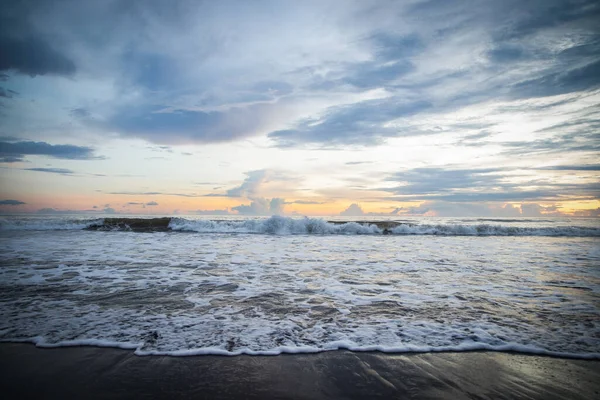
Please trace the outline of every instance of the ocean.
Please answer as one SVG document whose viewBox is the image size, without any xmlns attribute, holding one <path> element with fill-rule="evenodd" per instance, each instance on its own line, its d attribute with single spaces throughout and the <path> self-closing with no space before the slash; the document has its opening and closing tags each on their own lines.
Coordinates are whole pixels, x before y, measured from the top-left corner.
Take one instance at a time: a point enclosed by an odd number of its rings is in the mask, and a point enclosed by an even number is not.
<svg viewBox="0 0 600 400">
<path fill-rule="evenodd" d="M 7 342 L 32 342 L 41 347 L 89 345 L 134 349 L 137 355 L 252 354 L 306 353 L 340 349 L 360 351 L 415 352 L 493 350 L 600 359 L 600 228 L 598 219 L 570 218 L 437 218 L 371 217 L 359 218 L 217 217 L 199 216 L 108 218 L 78 215 L 28 216 L 0 216 L 0 340 Z"/>
</svg>

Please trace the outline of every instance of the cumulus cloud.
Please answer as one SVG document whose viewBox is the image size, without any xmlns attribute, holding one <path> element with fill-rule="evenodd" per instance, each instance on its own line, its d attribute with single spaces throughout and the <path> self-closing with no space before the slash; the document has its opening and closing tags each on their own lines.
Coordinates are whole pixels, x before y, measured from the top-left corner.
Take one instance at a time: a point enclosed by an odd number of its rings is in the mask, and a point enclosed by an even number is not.
<svg viewBox="0 0 600 400">
<path fill-rule="evenodd" d="M 362 216 L 365 214 L 361 206 L 355 203 L 353 203 L 346 209 L 340 213 L 340 215 L 345 216 Z"/>
<path fill-rule="evenodd" d="M 544 210 L 544 207 L 543 207 L 538 204 L 522 204 L 520 208 L 521 208 L 521 213 L 523 216 L 532 217 L 538 217 L 542 216 L 542 210 Z"/>
<path fill-rule="evenodd" d="M 403 208 L 395 208 L 390 212 L 365 212 L 359 204 L 353 203 L 340 213 L 341 216 L 357 216 L 355 217 L 362 216 L 390 216 L 397 215 Z"/>
<path fill-rule="evenodd" d="M 275 215 L 280 215 L 284 214 L 285 199 L 279 198 L 274 198 L 270 199 L 262 198 L 254 198 L 248 206 L 243 204 L 232 208 L 232 210 L 236 211 L 242 215 L 256 215 L 260 216 Z"/>
</svg>

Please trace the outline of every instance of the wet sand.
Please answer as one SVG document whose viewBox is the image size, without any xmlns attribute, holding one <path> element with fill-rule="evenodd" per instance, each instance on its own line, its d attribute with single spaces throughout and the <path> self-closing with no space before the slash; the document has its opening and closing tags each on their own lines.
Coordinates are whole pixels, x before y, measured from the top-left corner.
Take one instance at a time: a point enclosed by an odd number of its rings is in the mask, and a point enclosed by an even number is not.
<svg viewBox="0 0 600 400">
<path fill-rule="evenodd" d="M 367 399 L 371 398 L 452 399 L 587 399 L 600 398 L 600 362 L 506 353 L 481 352 L 408 354 L 358 353 L 346 351 L 274 356 L 239 356 L 235 357 L 207 356 L 176 357 L 160 356 L 139 357 L 127 350 L 90 347 L 78 347 L 54 349 L 41 349 L 29 344 L 0 343 L 0 391 L 5 399 L 29 398 L 50 399 L 89 398 L 98 399 L 155 398 L 174 399 L 193 398 L 204 399 Z"/>
</svg>

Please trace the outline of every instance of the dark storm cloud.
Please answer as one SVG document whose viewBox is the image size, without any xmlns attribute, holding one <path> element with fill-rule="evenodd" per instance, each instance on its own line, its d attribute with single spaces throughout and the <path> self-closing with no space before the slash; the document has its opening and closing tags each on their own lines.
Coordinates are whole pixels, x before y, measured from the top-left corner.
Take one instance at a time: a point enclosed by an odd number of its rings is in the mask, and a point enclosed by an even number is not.
<svg viewBox="0 0 600 400">
<path fill-rule="evenodd" d="M 0 200 L 0 205 L 5 205 L 14 206 L 23 205 L 27 203 L 17 200 L 8 199 L 6 200 Z"/>
<path fill-rule="evenodd" d="M 84 146 L 68 145 L 54 145 L 44 142 L 23 141 L 19 142 L 0 141 L 0 162 L 14 162 L 23 161 L 24 157 L 28 155 L 37 155 L 63 159 L 80 160 L 87 160 L 102 159 L 102 157 L 95 156 L 93 148 Z"/>
<path fill-rule="evenodd" d="M 76 67 L 73 61 L 53 47 L 30 23 L 30 13 L 40 6 L 47 2 L 42 1 L 38 2 L 28 1 L 4 1 L 0 6 L 0 71 L 12 70 L 24 74 L 32 76 L 50 74 L 68 76 L 73 75 L 76 71 Z"/>
</svg>

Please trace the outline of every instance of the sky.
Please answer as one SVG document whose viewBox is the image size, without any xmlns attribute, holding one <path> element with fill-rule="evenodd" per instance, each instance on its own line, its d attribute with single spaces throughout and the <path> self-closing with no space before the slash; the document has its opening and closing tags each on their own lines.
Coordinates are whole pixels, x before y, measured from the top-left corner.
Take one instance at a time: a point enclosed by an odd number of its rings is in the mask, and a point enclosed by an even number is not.
<svg viewBox="0 0 600 400">
<path fill-rule="evenodd" d="M 449 0 L 189 1 L 129 0 L 125 1 L 9 0 L 0 3 L 0 213 L 197 214 L 201 215 L 486 216 L 510 217 L 569 216 L 600 216 L 600 2 L 583 0 Z"/>
</svg>

